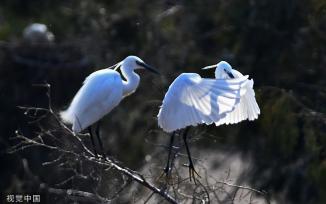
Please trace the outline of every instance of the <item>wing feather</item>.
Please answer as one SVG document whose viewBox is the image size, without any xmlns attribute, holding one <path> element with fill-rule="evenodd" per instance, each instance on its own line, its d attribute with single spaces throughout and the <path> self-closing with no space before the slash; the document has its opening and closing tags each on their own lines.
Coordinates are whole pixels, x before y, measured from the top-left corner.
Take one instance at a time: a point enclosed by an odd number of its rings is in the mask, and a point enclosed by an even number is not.
<svg viewBox="0 0 326 204">
<path fill-rule="evenodd" d="M 113 70 L 108 69 L 104 69 L 95 72 L 88 76 L 85 80 L 82 87 L 79 90 L 72 101 L 68 109 L 64 111 L 60 114 L 64 122 L 68 123 L 73 124 L 72 128 L 74 132 L 79 132 L 91 125 L 100 119 L 105 115 L 109 113 L 112 109 L 118 105 L 122 99 L 122 81 L 119 73 Z"/>
<path fill-rule="evenodd" d="M 186 127 L 191 125 L 195 126 L 202 123 L 209 124 L 217 121 L 221 118 L 225 116 L 225 113 L 232 111 L 237 103 L 239 103 L 241 94 L 241 88 L 246 81 L 248 77 L 244 76 L 236 79 L 225 80 L 207 79 L 202 79 L 198 74 L 192 73 L 188 73 L 179 75 L 170 86 L 165 96 L 158 115 L 158 123 L 160 127 L 169 132 Z"/>
<path fill-rule="evenodd" d="M 225 117 L 220 119 L 219 121 L 215 122 L 216 126 L 224 124 L 234 124 L 247 119 L 251 121 L 257 119 L 259 114 L 260 114 L 260 110 L 255 98 L 255 93 L 253 87 L 254 83 L 252 79 L 247 81 L 249 82 L 244 84 L 243 89 L 245 90 L 245 94 L 241 94 L 240 103 L 237 104 L 234 110 L 227 113 Z M 232 69 L 232 73 L 236 78 L 243 77 L 243 76 L 239 71 Z M 229 77 L 227 75 L 223 75 L 219 74 L 219 76 L 224 76 L 224 79 L 227 79 Z"/>
</svg>

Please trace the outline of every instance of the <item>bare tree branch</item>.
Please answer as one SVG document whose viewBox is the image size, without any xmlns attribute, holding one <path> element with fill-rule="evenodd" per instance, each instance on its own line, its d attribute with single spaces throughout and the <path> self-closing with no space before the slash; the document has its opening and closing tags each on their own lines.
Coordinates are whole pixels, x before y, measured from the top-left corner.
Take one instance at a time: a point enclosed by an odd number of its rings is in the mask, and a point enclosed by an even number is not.
<svg viewBox="0 0 326 204">
<path fill-rule="evenodd" d="M 33 179 L 39 183 L 41 190 L 73 200 L 82 201 L 87 201 L 93 203 L 109 203 L 121 197 L 121 193 L 128 187 L 130 188 L 133 183 L 137 183 L 145 189 L 150 190 L 140 199 L 145 203 L 154 200 L 157 202 L 161 199 L 173 204 L 188 201 L 206 203 L 211 203 L 213 198 L 215 198 L 215 202 L 222 203 L 223 199 L 219 199 L 218 191 L 223 192 L 229 200 L 234 200 L 238 189 L 244 189 L 261 195 L 265 197 L 267 193 L 250 187 L 232 184 L 225 181 L 219 181 L 214 178 L 215 183 L 210 183 L 206 170 L 203 166 L 206 175 L 203 179 L 198 179 L 193 183 L 189 182 L 189 177 L 184 172 L 184 165 L 180 164 L 180 160 L 184 159 L 184 154 L 180 153 L 183 146 L 180 140 L 177 145 L 173 146 L 171 161 L 172 172 L 164 179 L 157 179 L 155 172 L 150 176 L 144 176 L 147 174 L 135 171 L 125 166 L 119 161 L 112 157 L 99 158 L 88 148 L 89 134 L 76 134 L 67 127 L 52 108 L 50 97 L 50 84 L 36 85 L 47 89 L 47 95 L 49 99 L 47 108 L 30 107 L 18 106 L 26 115 L 31 117 L 32 121 L 39 129 L 36 133 L 36 137 L 30 137 L 17 130 L 16 135 L 13 139 L 18 142 L 9 149 L 8 153 L 14 153 L 28 148 L 37 147 L 41 147 L 47 149 L 55 155 L 54 159 L 43 163 L 42 166 L 55 166 L 69 173 L 65 174 L 64 179 L 53 184 L 48 184 L 41 182 L 39 178 L 33 175 L 29 169 L 26 160 L 24 160 L 24 169 Z M 100 188 L 100 184 L 104 176 L 113 174 L 119 181 L 110 192 L 99 193 Z M 63 188 L 76 180 L 83 181 L 94 181 L 96 184 L 94 188 L 89 188 L 92 193 L 78 188 Z M 219 185 L 215 184 L 223 184 L 223 185 L 236 188 L 235 191 L 228 192 Z M 49 121 L 56 122 L 51 124 L 51 128 L 43 125 Z M 166 146 L 151 142 L 147 142 L 155 145 L 166 149 Z M 197 163 L 202 160 L 196 159 Z M 133 194 L 135 199 L 137 194 Z M 249 201 L 252 202 L 252 197 Z M 229 177 L 230 171 L 227 176 Z"/>
</svg>

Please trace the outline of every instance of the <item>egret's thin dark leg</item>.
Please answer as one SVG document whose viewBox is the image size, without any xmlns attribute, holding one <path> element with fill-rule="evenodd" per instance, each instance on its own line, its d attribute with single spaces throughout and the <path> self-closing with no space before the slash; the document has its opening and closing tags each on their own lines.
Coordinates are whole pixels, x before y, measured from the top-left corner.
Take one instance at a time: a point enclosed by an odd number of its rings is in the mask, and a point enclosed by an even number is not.
<svg viewBox="0 0 326 204">
<path fill-rule="evenodd" d="M 100 145 L 101 153 L 104 159 L 106 159 L 106 155 L 104 150 L 102 141 L 100 137 L 100 122 L 97 122 L 97 124 L 95 132 L 96 133 L 99 144 Z"/>
<path fill-rule="evenodd" d="M 167 176 L 170 170 L 170 165 L 171 167 L 170 163 L 170 159 L 172 150 L 173 143 L 174 141 L 175 131 L 174 131 L 171 136 L 170 138 L 169 149 L 168 158 L 166 166 L 164 170 L 164 171 Z"/>
<path fill-rule="evenodd" d="M 93 148 L 93 152 L 94 150 L 95 157 L 97 157 L 97 154 L 95 142 L 93 137 L 91 125 L 90 127 L 89 125 L 88 130 L 89 134 L 90 134 L 91 141 Z"/>
<path fill-rule="evenodd" d="M 187 140 L 187 136 L 189 129 L 189 127 L 187 127 L 184 132 L 183 135 L 183 139 L 185 144 L 188 157 L 189 163 L 189 165 L 193 165 L 192 159 L 191 157 L 190 150 L 188 146 Z"/>
<path fill-rule="evenodd" d="M 187 141 L 187 135 L 190 128 L 188 127 L 187 127 L 184 132 L 183 135 L 183 139 L 185 144 L 188 157 L 189 163 L 189 172 L 190 182 L 193 177 L 195 183 L 196 180 L 195 179 L 195 174 L 200 177 L 200 176 L 195 170 L 191 156 L 189 147 Z"/>
</svg>

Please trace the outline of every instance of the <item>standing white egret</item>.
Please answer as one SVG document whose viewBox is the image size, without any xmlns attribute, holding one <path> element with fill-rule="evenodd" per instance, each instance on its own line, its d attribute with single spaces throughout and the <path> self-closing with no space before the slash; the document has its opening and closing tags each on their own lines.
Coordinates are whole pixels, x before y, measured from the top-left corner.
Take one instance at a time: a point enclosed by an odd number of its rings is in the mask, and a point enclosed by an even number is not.
<svg viewBox="0 0 326 204">
<path fill-rule="evenodd" d="M 88 76 L 79 90 L 73 99 L 68 109 L 60 113 L 62 119 L 65 123 L 72 124 L 72 129 L 74 133 L 78 133 L 87 128 L 90 134 L 95 155 L 97 156 L 92 130 L 92 125 L 97 122 L 119 104 L 123 98 L 135 92 L 139 84 L 140 76 L 133 70 L 140 69 L 145 69 L 158 74 L 158 71 L 145 63 L 139 57 L 133 56 L 128 56 L 122 61 L 111 67 L 93 72 L 93 73 Z M 99 136 L 99 123 L 98 123 L 95 131 L 103 156 L 105 157 L 103 149 L 103 145 Z M 115 71 L 120 68 L 123 76 L 126 80 L 123 79 L 119 72 Z M 110 69 L 114 67 L 114 70 Z"/>
<path fill-rule="evenodd" d="M 168 159 L 166 167 L 164 170 L 167 175 L 170 169 L 170 156 L 174 138 L 176 131 L 186 128 L 183 132 L 183 138 L 187 151 L 189 162 L 189 172 L 190 180 L 193 178 L 195 182 L 195 173 L 199 176 L 194 167 L 187 142 L 187 134 L 190 126 L 195 126 L 199 124 L 206 124 L 208 125 L 214 123 L 217 125 L 223 124 L 218 121 L 224 121 L 224 123 L 234 123 L 234 121 L 238 122 L 241 120 L 235 120 L 230 121 L 225 119 L 231 113 L 237 110 L 238 104 L 240 104 L 238 112 L 242 113 L 250 109 L 247 105 L 241 103 L 243 97 L 247 95 L 248 89 L 250 86 L 252 89 L 252 81 L 248 80 L 248 76 L 238 75 L 234 78 L 232 70 L 220 63 L 214 66 L 223 73 L 217 72 L 222 75 L 223 74 L 229 76 L 229 78 L 221 77 L 214 79 L 201 78 L 197 73 L 184 73 L 178 76 L 170 86 L 164 98 L 163 103 L 158 114 L 158 125 L 166 132 L 172 132 L 170 141 Z M 213 65 L 208 67 L 213 69 Z M 242 108 L 246 108 L 246 110 L 242 110 Z"/>
</svg>

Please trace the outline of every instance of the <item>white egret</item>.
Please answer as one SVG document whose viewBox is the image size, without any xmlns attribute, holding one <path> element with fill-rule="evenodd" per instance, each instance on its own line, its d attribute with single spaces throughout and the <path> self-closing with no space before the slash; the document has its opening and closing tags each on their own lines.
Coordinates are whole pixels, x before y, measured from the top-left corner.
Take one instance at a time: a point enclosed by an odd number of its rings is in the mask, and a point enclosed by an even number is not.
<svg viewBox="0 0 326 204">
<path fill-rule="evenodd" d="M 217 68 L 218 75 L 217 79 L 213 79 L 201 78 L 197 73 L 184 73 L 178 76 L 170 86 L 164 98 L 163 103 L 158 114 L 158 125 L 166 132 L 172 132 L 170 141 L 168 159 L 166 167 L 164 170 L 167 175 L 170 169 L 170 156 L 174 138 L 176 131 L 186 128 L 183 132 L 183 138 L 187 151 L 189 163 L 189 176 L 195 180 L 195 173 L 199 176 L 194 167 L 187 142 L 187 134 L 190 126 L 195 126 L 199 124 L 213 124 L 220 125 L 224 123 L 234 123 L 239 121 L 244 118 L 241 114 L 247 112 L 251 119 L 256 118 L 255 114 L 250 114 L 258 112 L 256 111 L 255 106 L 251 106 L 253 101 L 250 96 L 249 105 L 244 102 L 242 104 L 243 97 L 247 98 L 247 94 L 252 95 L 252 86 L 253 82 L 246 76 L 234 74 L 231 67 L 225 67 L 225 63 L 220 63 L 216 65 L 207 67 L 205 68 Z M 241 117 L 234 119 L 232 118 L 239 112 Z M 255 111 L 251 111 L 254 107 Z M 225 75 L 229 77 L 224 77 Z"/>
<path fill-rule="evenodd" d="M 133 70 L 140 69 L 145 69 L 158 74 L 158 71 L 145 63 L 139 57 L 133 56 L 128 56 L 122 61 L 111 67 L 93 72 L 85 80 L 82 86 L 76 94 L 67 110 L 61 112 L 60 115 L 62 119 L 65 123 L 72 124 L 72 129 L 74 133 L 78 133 L 87 128 L 90 134 L 95 155 L 97 156 L 92 130 L 92 125 L 97 122 L 119 104 L 123 98 L 135 92 L 139 84 L 140 76 Z M 99 136 L 99 123 L 98 123 L 95 131 L 103 156 L 105 157 L 102 143 Z M 120 67 L 122 74 L 122 76 L 116 71 Z M 114 70 L 110 69 L 114 67 Z M 123 76 L 126 80 L 121 77 Z"/>
</svg>

